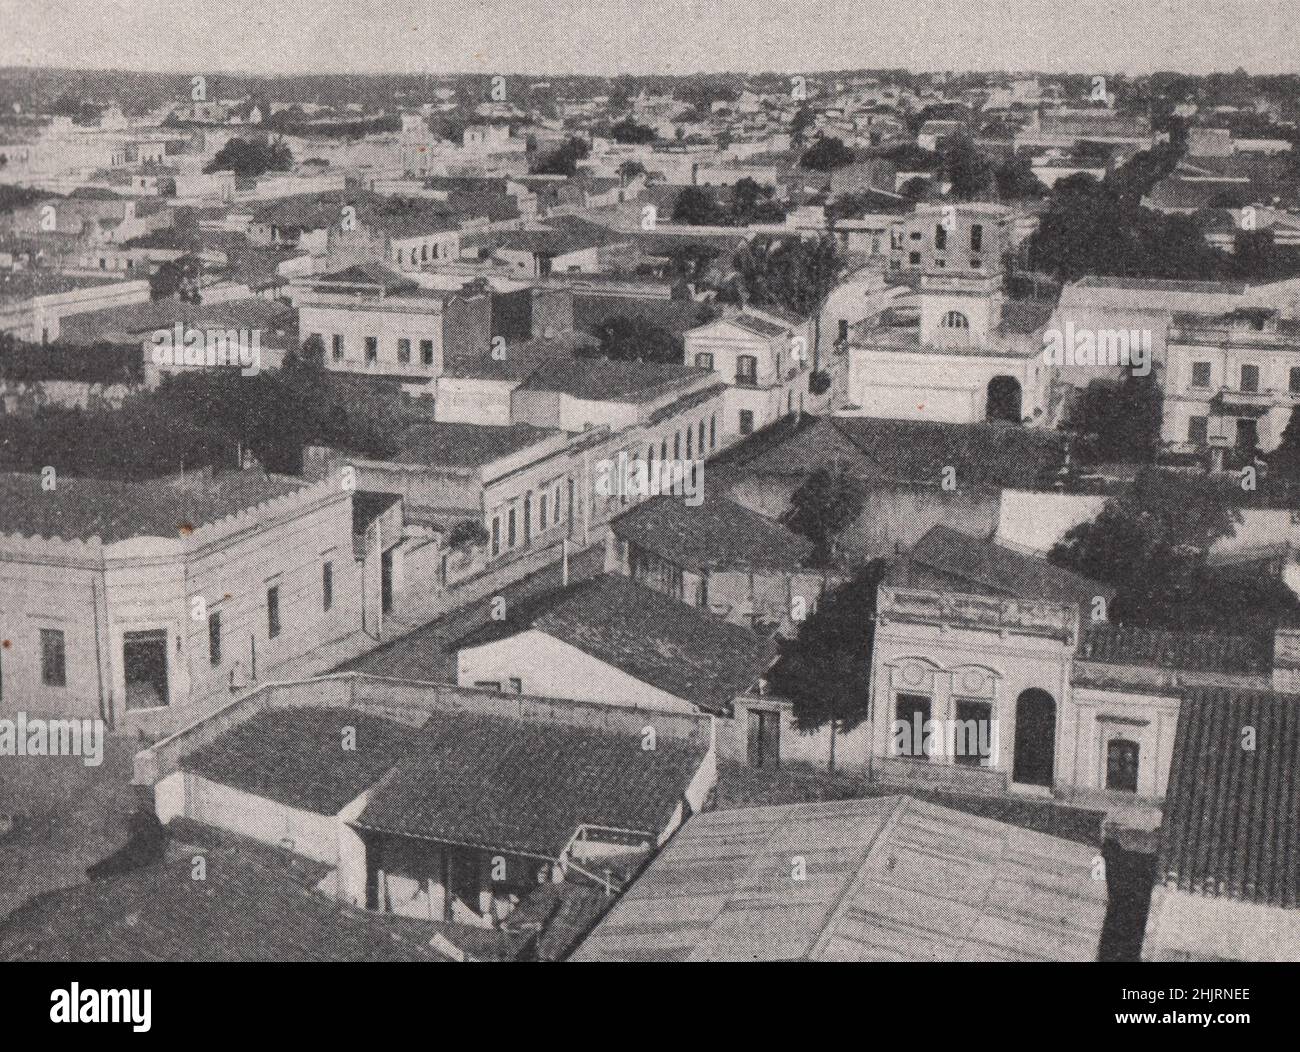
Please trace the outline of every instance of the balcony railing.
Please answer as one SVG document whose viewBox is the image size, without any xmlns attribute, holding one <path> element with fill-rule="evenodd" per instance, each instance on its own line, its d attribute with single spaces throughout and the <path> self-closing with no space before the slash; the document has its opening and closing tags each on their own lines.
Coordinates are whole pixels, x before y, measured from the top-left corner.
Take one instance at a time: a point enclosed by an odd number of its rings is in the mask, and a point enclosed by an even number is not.
<svg viewBox="0 0 1300 1052">
<path fill-rule="evenodd" d="M 1076 607 L 1065 604 L 908 589 L 881 588 L 877 617 L 884 622 L 892 619 L 1004 632 L 1046 636 L 1072 643 L 1077 640 L 1079 614 Z"/>
</svg>

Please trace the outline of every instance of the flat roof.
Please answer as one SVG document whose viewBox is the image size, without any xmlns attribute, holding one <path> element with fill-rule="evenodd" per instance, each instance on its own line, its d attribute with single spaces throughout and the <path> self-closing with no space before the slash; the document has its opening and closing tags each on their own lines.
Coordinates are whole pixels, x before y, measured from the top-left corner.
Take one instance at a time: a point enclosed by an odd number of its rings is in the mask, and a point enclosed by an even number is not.
<svg viewBox="0 0 1300 1052">
<path fill-rule="evenodd" d="M 308 480 L 253 471 L 239 471 L 212 476 L 199 471 L 185 476 L 183 484 L 179 475 L 137 483 L 60 475 L 56 489 L 45 491 L 40 474 L 0 473 L 0 533 L 87 540 L 97 535 L 105 545 L 141 536 L 174 538 L 270 500 L 300 491 L 312 485 Z"/>
</svg>

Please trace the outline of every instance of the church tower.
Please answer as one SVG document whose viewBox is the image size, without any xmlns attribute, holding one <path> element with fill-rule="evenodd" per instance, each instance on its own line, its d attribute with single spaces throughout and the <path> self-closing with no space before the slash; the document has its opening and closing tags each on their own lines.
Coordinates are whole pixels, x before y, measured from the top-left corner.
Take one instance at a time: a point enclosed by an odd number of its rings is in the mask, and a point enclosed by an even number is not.
<svg viewBox="0 0 1300 1052">
<path fill-rule="evenodd" d="M 921 205 L 907 222 L 908 236 L 915 245 L 917 232 L 921 235 L 920 338 L 923 345 L 948 348 L 988 346 L 1001 321 L 1003 298 L 1002 256 L 1009 243 L 1010 211 L 1002 206 L 986 204 Z"/>
</svg>

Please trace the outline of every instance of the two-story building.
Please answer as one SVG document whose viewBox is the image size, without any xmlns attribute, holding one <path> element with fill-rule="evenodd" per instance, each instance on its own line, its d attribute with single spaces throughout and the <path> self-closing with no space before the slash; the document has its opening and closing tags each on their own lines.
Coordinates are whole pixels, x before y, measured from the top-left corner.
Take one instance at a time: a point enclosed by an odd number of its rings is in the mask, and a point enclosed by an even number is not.
<svg viewBox="0 0 1300 1052">
<path fill-rule="evenodd" d="M 314 279 L 295 294 L 302 339 L 318 336 L 324 347 L 324 366 L 330 370 L 434 379 L 441 374 L 448 357 L 487 352 L 491 341 L 491 297 L 486 292 L 427 289 L 375 265 L 360 265 Z"/>
<path fill-rule="evenodd" d="M 1162 439 L 1185 451 L 1234 448 L 1243 454 L 1276 449 L 1294 407 L 1300 402 L 1300 321 L 1282 317 L 1276 309 L 1240 308 L 1220 315 L 1175 313 L 1166 338 L 1167 366 L 1163 373 L 1164 399 Z"/>
<path fill-rule="evenodd" d="M 752 306 L 684 333 L 686 364 L 718 374 L 727 386 L 722 431 L 727 443 L 749 434 L 786 415 L 804 411 L 815 412 L 829 404 L 830 385 L 813 392 L 814 357 L 809 322 Z"/>
</svg>

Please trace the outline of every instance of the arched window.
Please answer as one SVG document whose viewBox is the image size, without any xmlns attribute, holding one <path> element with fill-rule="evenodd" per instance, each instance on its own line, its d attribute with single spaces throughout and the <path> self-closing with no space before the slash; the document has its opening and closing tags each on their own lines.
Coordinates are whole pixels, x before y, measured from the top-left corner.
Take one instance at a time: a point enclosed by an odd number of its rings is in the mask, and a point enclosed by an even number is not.
<svg viewBox="0 0 1300 1052">
<path fill-rule="evenodd" d="M 943 317 L 941 324 L 943 328 L 965 330 L 969 329 L 969 322 L 966 316 L 959 311 L 953 310 L 946 313 Z"/>
</svg>

